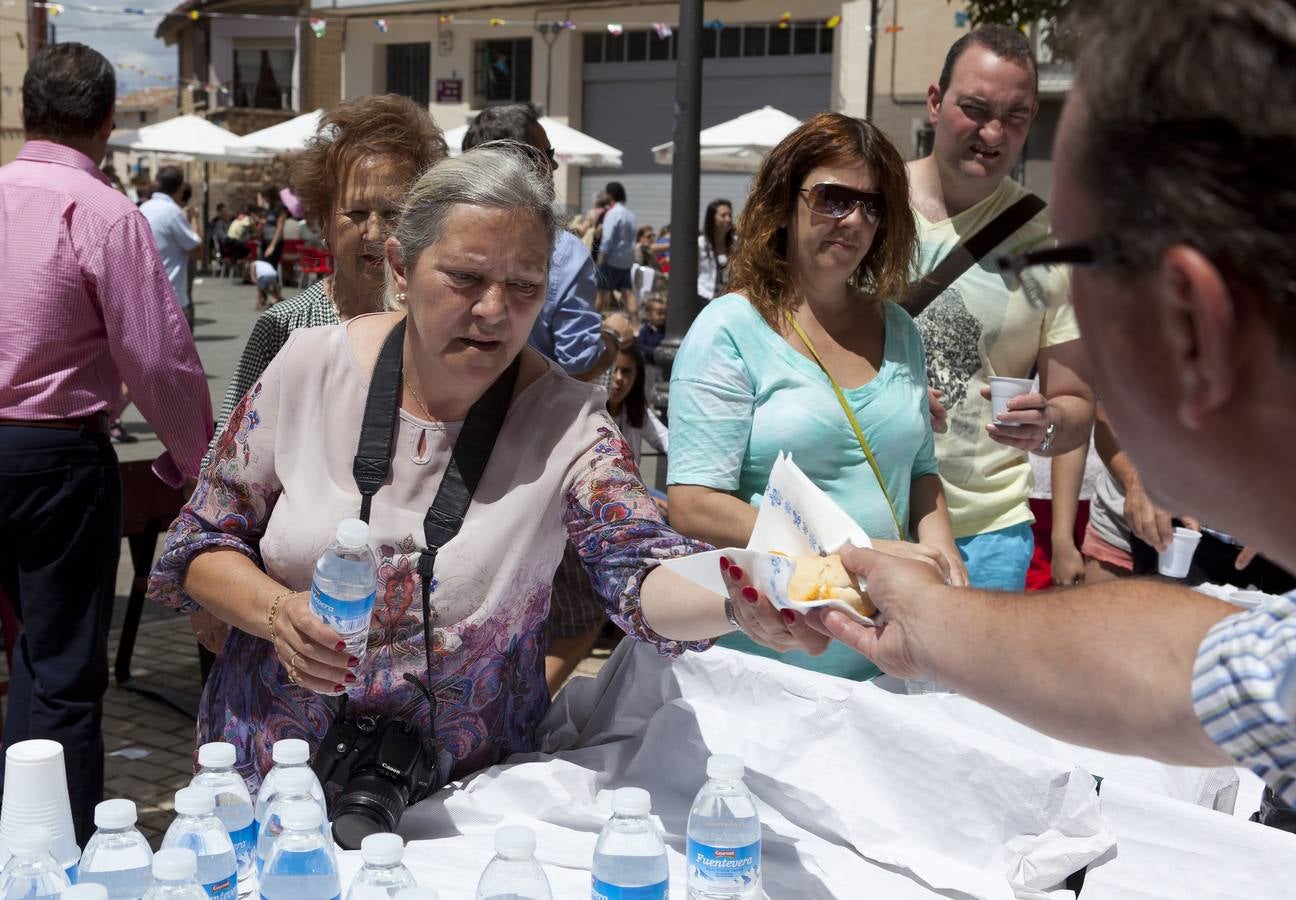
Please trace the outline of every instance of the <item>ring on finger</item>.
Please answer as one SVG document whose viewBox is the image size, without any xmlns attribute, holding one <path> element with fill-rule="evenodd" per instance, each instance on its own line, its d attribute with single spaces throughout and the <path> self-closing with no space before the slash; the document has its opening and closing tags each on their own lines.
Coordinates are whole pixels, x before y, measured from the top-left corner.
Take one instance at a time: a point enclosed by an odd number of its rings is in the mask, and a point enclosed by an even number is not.
<svg viewBox="0 0 1296 900">
<path fill-rule="evenodd" d="M 300 656 L 300 653 L 295 652 L 290 659 L 288 670 L 289 678 L 292 683 L 297 684 L 299 680 L 299 675 L 297 669 L 297 663 Z"/>
</svg>

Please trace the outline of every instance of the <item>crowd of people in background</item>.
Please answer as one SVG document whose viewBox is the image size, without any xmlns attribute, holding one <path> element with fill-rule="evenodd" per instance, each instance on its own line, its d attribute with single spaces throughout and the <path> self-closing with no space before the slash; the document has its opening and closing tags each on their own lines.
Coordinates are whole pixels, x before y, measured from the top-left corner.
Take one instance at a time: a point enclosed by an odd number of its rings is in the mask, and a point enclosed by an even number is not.
<svg viewBox="0 0 1296 900">
<path fill-rule="evenodd" d="M 1296 596 L 1251 614 L 1159 582 L 1138 582 L 1181 523 L 1206 535 L 1196 577 L 1281 593 L 1295 588 L 1289 526 L 1241 496 L 1254 489 L 1232 463 L 1274 467 L 1277 454 L 1229 443 L 1290 427 L 1288 340 L 1291 272 L 1263 275 L 1283 248 L 1231 240 L 1253 221 L 1236 197 L 1275 204 L 1265 226 L 1295 220 L 1272 155 L 1239 195 L 1245 172 L 1162 149 L 1165 186 L 1135 171 L 1108 206 L 1094 203 L 1094 174 L 1122 171 L 1122 136 L 1159 116 L 1196 123 L 1206 107 L 1242 148 L 1270 146 L 1213 85 L 1188 86 L 1189 68 L 1138 63 L 1131 32 L 1173 60 L 1190 48 L 1274 79 L 1296 52 L 1290 34 L 1257 14 L 1243 28 L 1197 4 L 1170 23 L 1160 2 L 1113 25 L 1087 20 L 1125 63 L 1110 70 L 1086 55 L 1060 130 L 1056 212 L 1012 178 L 1038 112 L 1039 74 L 1030 41 L 1013 28 L 979 27 L 952 45 L 927 94 L 933 151 L 910 162 L 874 123 L 830 111 L 808 118 L 765 156 L 741 205 L 715 197 L 697 224 L 672 223 L 698 249 L 697 315 L 672 361 L 664 358 L 672 228 L 641 224 L 624 184 L 610 180 L 588 210 L 564 223 L 554 207 L 556 156 L 533 104 L 492 105 L 473 118 L 455 158 L 427 109 L 395 94 L 349 100 L 331 109 L 283 185 L 201 223 L 179 168 L 159 169 L 137 210 L 101 161 L 111 127 L 115 79 L 104 57 L 79 44 L 55 44 L 36 55 L 23 86 L 28 145 L 0 175 L 0 222 L 23 221 L 0 245 L 0 276 L 38 287 L 0 307 L 23 349 L 0 358 L 0 534 L 33 534 L 72 562 L 35 567 L 33 542 L 0 543 L 0 581 L 23 621 L 22 651 L 13 669 L 6 743 L 41 734 L 65 741 L 79 839 L 102 792 L 102 697 L 121 512 L 110 428 L 132 399 L 168 448 L 155 471 L 189 496 L 149 584 L 154 600 L 191 613 L 195 636 L 218 658 L 200 708 L 199 739 L 231 741 L 249 784 L 266 772 L 274 740 L 298 736 L 317 746 L 332 717 L 324 694 L 346 693 L 360 713 L 395 712 L 452 753 L 456 778 L 528 750 L 549 700 L 608 623 L 672 656 L 718 644 L 862 682 L 887 674 L 938 680 L 1055 735 L 1187 764 L 1248 763 L 1271 784 L 1260 819 L 1279 823 L 1296 795 L 1292 723 Z M 865 578 L 882 627 L 775 608 L 738 564 L 721 563 L 727 596 L 709 594 L 656 565 L 661 559 L 749 543 L 774 460 L 783 451 L 873 539 L 873 550 L 844 552 L 845 566 Z M 213 427 L 193 338 L 192 264 L 206 253 L 250 265 L 260 313 Z M 371 516 L 380 579 L 366 666 L 308 608 L 312 564 L 340 518 Z M 427 515 L 488 420 L 494 423 L 475 503 L 437 555 Z M 391 396 L 386 482 L 365 494 L 358 438 L 380 384 Z M 314 234 L 334 260 L 329 276 L 285 300 L 280 275 L 286 244 Z M 1175 431 L 1173 481 L 1154 468 L 1157 423 Z M 665 495 L 643 481 L 639 463 L 649 450 L 668 456 Z M 1136 68 L 1159 93 L 1147 111 L 1113 72 Z M 992 416 L 991 384 L 1005 376 L 1029 384 Z M 80 205 L 67 230 L 32 211 L 72 202 Z M 1204 471 L 1232 481 L 1219 498 L 1201 488 Z M 1214 192 L 1195 207 L 1169 178 Z M 1128 334 L 1159 349 L 1154 372 Z M 94 89 L 71 99 L 55 87 L 73 79 Z M 44 473 L 62 465 L 76 474 L 53 485 Z M 1175 223 L 1216 215 L 1208 232 Z M 669 378 L 667 415 L 652 401 Z M 1136 204 L 1134 185 L 1160 194 Z"/>
</svg>

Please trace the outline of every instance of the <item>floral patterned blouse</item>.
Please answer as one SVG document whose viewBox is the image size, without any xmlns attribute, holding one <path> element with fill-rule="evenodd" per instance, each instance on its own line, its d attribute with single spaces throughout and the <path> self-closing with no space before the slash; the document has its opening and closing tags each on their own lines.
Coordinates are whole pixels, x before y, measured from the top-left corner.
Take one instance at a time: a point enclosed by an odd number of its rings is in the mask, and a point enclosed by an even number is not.
<svg viewBox="0 0 1296 900">
<path fill-rule="evenodd" d="M 646 489 L 626 443 L 605 412 L 602 392 L 568 378 L 551 362 L 550 369 L 516 396 L 459 534 L 439 552 L 431 587 L 432 685 L 438 704 L 435 724 L 423 695 L 402 676 L 427 677 L 418 554 L 423 541 L 423 519 L 435 496 L 461 423 L 429 423 L 402 411 L 393 444 L 392 477 L 373 498 L 370 538 L 379 562 L 378 593 L 359 681 L 348 690 L 350 712 L 398 714 L 453 753 L 455 779 L 535 747 L 534 732 L 549 703 L 543 667 L 551 582 L 568 539 L 574 544 L 611 618 L 633 638 L 652 642 L 666 655 L 707 648 L 707 642 L 674 642 L 655 633 L 639 609 L 639 586 L 659 560 L 707 549 L 669 529 Z M 198 553 L 222 547 L 243 553 L 289 589 L 308 590 L 315 562 L 332 539 L 337 521 L 358 515 L 361 498 L 351 473 L 368 386 L 343 325 L 297 330 L 233 413 L 192 496 L 172 526 L 148 587 L 151 598 L 183 611 L 200 608 L 182 589 L 188 564 Z M 233 629 L 203 691 L 197 731 L 199 743 L 223 739 L 238 747 L 238 769 L 254 789 L 270 766 L 273 741 L 296 736 L 317 747 L 334 715 L 324 697 L 292 684 L 268 641 Z"/>
</svg>

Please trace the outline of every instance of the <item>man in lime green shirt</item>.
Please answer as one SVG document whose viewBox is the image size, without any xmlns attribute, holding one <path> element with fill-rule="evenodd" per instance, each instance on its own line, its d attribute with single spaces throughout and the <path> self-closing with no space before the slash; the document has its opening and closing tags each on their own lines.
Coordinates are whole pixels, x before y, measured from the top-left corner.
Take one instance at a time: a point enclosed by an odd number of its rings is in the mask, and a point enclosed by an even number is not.
<svg viewBox="0 0 1296 900">
<path fill-rule="evenodd" d="M 1050 455 L 1087 444 L 1093 417 L 1093 395 L 1081 374 L 1083 356 L 1066 272 L 1056 266 L 1031 272 L 1032 298 L 996 270 L 994 259 L 1052 241 L 1047 212 L 1040 212 L 960 277 L 915 317 L 926 353 L 929 384 L 947 411 L 944 431 L 936 436 L 936 450 L 955 537 L 974 587 L 1022 591 L 1033 547 L 1028 500 L 1032 479 L 1026 451 Z M 935 137 L 932 154 L 909 164 L 911 202 L 918 225 L 921 273 L 930 273 L 953 249 L 979 231 L 1027 193 L 1008 176 L 1019 159 L 1038 107 L 1036 62 L 1026 37 L 1014 29 L 990 26 L 968 33 L 951 47 L 938 82 L 928 89 L 927 106 Z M 990 376 L 1029 378 L 1038 371 L 1041 390 L 1011 400 L 1008 427 L 992 425 L 988 392 Z"/>
</svg>

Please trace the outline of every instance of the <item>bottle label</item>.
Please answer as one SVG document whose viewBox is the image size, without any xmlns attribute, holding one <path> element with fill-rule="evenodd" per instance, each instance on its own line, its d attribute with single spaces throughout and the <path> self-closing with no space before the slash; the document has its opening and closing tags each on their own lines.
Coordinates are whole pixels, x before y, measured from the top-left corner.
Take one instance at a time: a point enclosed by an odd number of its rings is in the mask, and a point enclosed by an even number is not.
<svg viewBox="0 0 1296 900">
<path fill-rule="evenodd" d="M 705 885 L 717 885 L 754 886 L 759 880 L 761 842 L 757 841 L 742 847 L 714 847 L 689 838 L 687 844 L 688 877 L 690 884 Z"/>
<path fill-rule="evenodd" d="M 204 884 L 203 887 L 208 897 L 214 900 L 235 900 L 237 893 L 237 875 L 232 873 L 229 877 L 213 882 Z"/>
<path fill-rule="evenodd" d="M 667 900 L 669 880 L 664 880 L 656 884 L 651 885 L 628 887 L 614 885 L 602 881 L 596 877 L 592 879 L 592 900 Z"/>
<path fill-rule="evenodd" d="M 369 594 L 366 598 L 353 600 L 335 598 L 321 591 L 313 583 L 311 593 L 311 605 L 314 612 L 330 627 L 339 634 L 346 635 L 365 630 L 369 625 L 371 613 L 376 599 L 376 592 Z"/>
<path fill-rule="evenodd" d="M 238 871 L 244 873 L 249 873 L 254 864 L 256 848 L 256 832 L 255 821 L 242 828 L 228 832 L 236 855 Z"/>
</svg>

